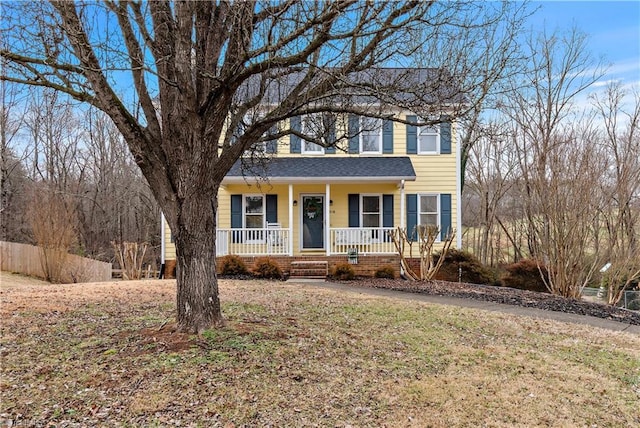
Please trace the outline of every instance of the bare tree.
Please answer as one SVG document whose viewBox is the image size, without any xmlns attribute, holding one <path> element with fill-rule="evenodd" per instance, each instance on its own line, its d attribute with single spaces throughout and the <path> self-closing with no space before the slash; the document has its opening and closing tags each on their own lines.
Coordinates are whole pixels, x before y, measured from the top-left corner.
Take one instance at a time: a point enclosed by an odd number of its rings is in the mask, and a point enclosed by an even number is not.
<svg viewBox="0 0 640 428">
<path fill-rule="evenodd" d="M 603 259 L 610 263 L 609 268 L 603 276 L 608 287 L 607 300 L 609 304 L 616 304 L 622 298 L 624 291 L 640 278 L 640 231 L 638 227 L 640 219 L 640 93 L 636 90 L 631 93 L 626 92 L 618 82 L 608 86 L 601 96 L 595 95 L 594 102 L 597 118 L 602 121 L 605 132 L 601 140 L 608 163 L 608 168 L 601 178 L 599 190 L 604 201 L 596 224 L 597 230 L 594 237 L 596 251 L 602 254 Z M 605 237 L 604 245 L 600 245 L 600 235 Z M 629 98 L 631 103 L 628 111 L 625 103 Z"/>
<path fill-rule="evenodd" d="M 603 140 L 604 147 L 610 161 L 610 165 L 606 174 L 602 180 L 601 188 L 607 199 L 606 209 L 603 216 L 608 237 L 610 250 L 616 247 L 625 248 L 631 253 L 635 253 L 639 246 L 638 237 L 639 232 L 637 228 L 640 218 L 640 92 L 633 92 L 631 101 L 632 103 L 630 111 L 625 111 L 624 102 L 627 95 L 619 83 L 608 87 L 602 97 L 594 96 L 594 103 L 599 119 L 603 121 L 605 133 Z"/>
<path fill-rule="evenodd" d="M 0 240 L 17 241 L 29 241 L 28 229 L 24 215 L 27 199 L 26 191 L 27 185 L 27 174 L 19 154 L 14 148 L 15 142 L 24 124 L 22 119 L 23 113 L 21 106 L 22 102 L 19 91 L 20 88 L 3 81 L 0 84 L 0 90 L 2 97 L 2 109 L 0 113 Z"/>
<path fill-rule="evenodd" d="M 485 126 L 482 137 L 478 138 L 474 146 L 470 148 L 467 166 L 468 182 L 465 191 L 468 197 L 473 196 L 477 203 L 470 207 L 467 215 L 473 216 L 475 226 L 479 229 L 479 233 L 474 242 L 474 253 L 483 264 L 494 265 L 498 262 L 504 262 L 499 255 L 503 247 L 500 238 L 503 233 L 513 244 L 514 254 L 518 259 L 522 257 L 512 232 L 505 225 L 501 219 L 507 218 L 512 221 L 517 219 L 507 217 L 505 202 L 505 196 L 513 187 L 515 183 L 517 163 L 515 151 L 511 149 L 513 142 L 509 127 L 496 121 Z M 496 244 L 494 239 L 499 240 Z"/>
<path fill-rule="evenodd" d="M 591 59 L 586 48 L 586 37 L 575 29 L 566 34 L 541 35 L 528 44 L 532 54 L 529 88 L 518 82 L 513 87 L 521 88 L 504 101 L 503 110 L 516 126 L 514 132 L 524 188 L 523 199 L 528 229 L 529 253 L 536 259 L 544 261 L 550 272 L 547 286 L 551 292 L 576 299 L 592 276 L 598 260 L 589 256 L 589 242 L 593 232 L 594 219 L 599 206 L 597 199 L 591 198 L 589 190 L 599 185 L 599 178 L 605 169 L 598 147 L 591 140 L 597 136 L 592 124 L 585 120 L 581 124 L 573 105 L 577 96 L 601 77 L 603 69 Z"/>
<path fill-rule="evenodd" d="M 77 196 L 79 229 L 79 236 L 85 252 L 95 258 L 104 258 L 111 255 L 113 250 L 112 241 L 122 242 L 129 241 L 152 244 L 148 253 L 152 253 L 151 262 L 158 253 L 157 238 L 159 211 L 148 185 L 135 164 L 122 137 L 109 118 L 102 112 L 91 109 L 82 115 L 83 149 L 80 161 L 84 173 Z"/>
<path fill-rule="evenodd" d="M 31 226 L 36 243 L 41 249 L 40 259 L 46 280 L 55 283 L 65 282 L 65 274 L 64 269 L 67 255 L 71 248 L 76 242 L 77 236 L 75 228 L 77 223 L 75 216 L 75 208 L 71 197 L 61 192 L 52 184 L 41 182 L 31 186 L 31 197 L 27 216 Z"/>
<path fill-rule="evenodd" d="M 434 261 L 435 256 L 434 251 L 434 245 L 440 236 L 440 229 L 436 226 L 417 225 L 413 231 L 409 231 L 405 228 L 398 227 L 389 233 L 400 258 L 401 267 L 404 271 L 406 277 L 410 280 L 432 281 L 440 269 L 455 238 L 455 231 L 450 231 L 442 241 L 442 248 L 438 258 Z M 408 255 L 410 260 L 413 256 L 412 252 L 414 241 L 417 245 L 420 264 L 420 270 L 419 274 L 414 271 L 407 259 L 406 247 L 409 247 Z"/>
<path fill-rule="evenodd" d="M 222 179 L 240 156 L 255 143 L 288 135 L 293 131 L 275 127 L 291 116 L 319 112 L 352 112 L 380 117 L 392 107 L 411 109 L 426 117 L 431 113 L 439 114 L 458 106 L 467 110 L 478 102 L 477 91 L 463 105 L 463 93 L 450 90 L 466 79 L 441 68 L 447 65 L 434 60 L 429 78 L 418 81 L 400 73 L 391 81 L 371 68 L 377 65 L 400 63 L 430 43 L 415 44 L 416 37 L 428 31 L 452 40 L 473 28 L 494 28 L 505 15 L 500 9 L 487 20 L 479 18 L 484 5 L 473 2 L 361 2 L 353 0 L 314 2 L 292 0 L 276 3 L 265 1 L 229 2 L 137 2 L 73 3 L 68 1 L 17 4 L 5 14 L 10 19 L 4 32 L 9 48 L 0 52 L 5 64 L 2 78 L 8 81 L 53 88 L 101 109 L 113 120 L 146 178 L 173 231 L 177 250 L 177 312 L 178 330 L 196 332 L 222 323 L 214 261 L 217 194 Z M 123 70 L 127 71 L 135 96 L 127 100 L 113 82 L 122 79 Z M 336 141 L 315 141 L 309 134 L 297 136 L 326 145 Z M 141 111 L 141 117 L 127 102 L 134 99 Z M 465 57 L 451 48 L 450 57 L 461 60 Z M 475 19 L 455 20 L 464 15 Z"/>
</svg>

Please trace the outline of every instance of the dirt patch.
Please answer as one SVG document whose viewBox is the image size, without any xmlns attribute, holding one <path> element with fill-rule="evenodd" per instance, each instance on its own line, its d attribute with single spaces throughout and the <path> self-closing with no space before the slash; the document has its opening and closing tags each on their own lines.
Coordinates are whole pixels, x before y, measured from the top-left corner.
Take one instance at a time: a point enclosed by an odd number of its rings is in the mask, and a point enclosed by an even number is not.
<svg viewBox="0 0 640 428">
<path fill-rule="evenodd" d="M 100 302 L 118 302 L 122 303 L 133 302 L 149 303 L 154 302 L 167 302 L 175 299 L 175 280 L 147 280 L 126 282 L 122 281 L 70 284 L 53 284 L 26 276 L 4 272 L 0 272 L 0 314 L 5 315 L 10 313 L 23 311 L 50 312 L 54 311 L 63 312 L 79 305 Z"/>
</svg>

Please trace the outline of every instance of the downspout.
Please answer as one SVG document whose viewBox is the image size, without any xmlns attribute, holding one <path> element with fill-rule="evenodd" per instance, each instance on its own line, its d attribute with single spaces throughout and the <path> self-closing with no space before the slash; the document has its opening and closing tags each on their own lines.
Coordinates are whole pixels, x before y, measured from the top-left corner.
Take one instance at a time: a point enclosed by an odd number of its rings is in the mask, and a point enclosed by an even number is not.
<svg viewBox="0 0 640 428">
<path fill-rule="evenodd" d="M 161 264 L 159 278 L 160 279 L 164 278 L 165 263 L 165 259 L 166 243 L 165 238 L 165 227 L 166 223 L 164 215 L 161 210 L 160 226 L 161 232 Z"/>
<path fill-rule="evenodd" d="M 405 212 L 405 180 L 403 179 L 400 183 L 400 227 L 405 228 L 406 215 Z M 400 274 L 401 278 L 405 278 L 405 274 L 404 269 L 401 262 L 400 267 Z"/>
<path fill-rule="evenodd" d="M 456 149 L 456 199 L 456 243 L 458 251 L 462 248 L 462 200 L 461 196 L 462 186 L 462 180 L 461 159 L 461 148 L 456 137 L 455 141 Z M 456 131 L 455 127 L 453 131 Z M 456 132 L 455 136 L 457 137 Z"/>
</svg>

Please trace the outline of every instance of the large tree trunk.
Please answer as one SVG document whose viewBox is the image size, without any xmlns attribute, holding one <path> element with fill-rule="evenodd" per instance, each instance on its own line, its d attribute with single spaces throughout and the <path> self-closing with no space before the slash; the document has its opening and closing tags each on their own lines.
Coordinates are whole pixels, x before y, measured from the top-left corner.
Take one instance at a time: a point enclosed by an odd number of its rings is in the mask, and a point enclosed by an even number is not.
<svg viewBox="0 0 640 428">
<path fill-rule="evenodd" d="M 208 328 L 221 326 L 225 323 L 221 312 L 216 271 L 215 214 L 217 207 L 217 192 L 212 196 L 197 194 L 183 200 L 179 207 L 179 212 L 177 218 L 177 227 L 173 227 L 176 249 L 177 267 L 176 271 L 177 285 L 177 329 L 182 332 L 199 333 Z"/>
</svg>

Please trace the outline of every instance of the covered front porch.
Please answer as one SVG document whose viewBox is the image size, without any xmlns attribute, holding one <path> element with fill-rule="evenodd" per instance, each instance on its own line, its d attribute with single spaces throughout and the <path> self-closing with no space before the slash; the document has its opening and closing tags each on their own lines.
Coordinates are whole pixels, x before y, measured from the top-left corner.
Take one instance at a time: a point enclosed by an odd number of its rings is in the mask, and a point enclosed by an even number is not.
<svg viewBox="0 0 640 428">
<path fill-rule="evenodd" d="M 363 255 L 394 254 L 396 250 L 389 233 L 398 226 L 404 227 L 406 219 L 404 181 L 415 180 L 415 173 L 409 157 L 368 157 L 272 158 L 264 172 L 266 179 L 249 178 L 239 165 L 233 168 L 223 182 L 219 202 L 219 217 L 217 235 L 217 256 L 232 254 L 243 256 L 324 256 L 356 254 Z"/>
</svg>

